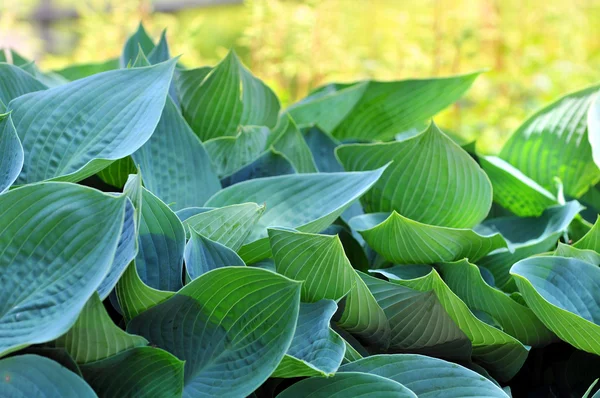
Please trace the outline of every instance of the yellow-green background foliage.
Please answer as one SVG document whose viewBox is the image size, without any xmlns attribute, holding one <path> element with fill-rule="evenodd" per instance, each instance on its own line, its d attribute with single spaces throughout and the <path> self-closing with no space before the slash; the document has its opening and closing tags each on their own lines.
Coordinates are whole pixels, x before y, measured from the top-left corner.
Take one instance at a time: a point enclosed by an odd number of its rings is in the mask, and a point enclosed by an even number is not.
<svg viewBox="0 0 600 398">
<path fill-rule="evenodd" d="M 69 64 L 104 60 L 118 55 L 127 35 L 134 31 L 139 20 L 143 20 L 149 32 L 157 37 L 165 26 L 173 54 L 183 54 L 182 61 L 186 66 L 197 66 L 215 63 L 234 47 L 248 67 L 275 90 L 285 106 L 305 96 L 312 88 L 331 81 L 349 81 L 368 78 L 384 80 L 457 74 L 483 68 L 490 69 L 475 84 L 464 99 L 438 117 L 437 123 L 466 138 L 479 137 L 478 149 L 495 153 L 510 133 L 539 106 L 563 94 L 600 81 L 600 0 L 434 0 L 412 1 L 388 0 L 247 0 L 243 4 L 183 10 L 173 14 L 155 13 L 151 1 L 126 0 L 52 0 L 53 6 L 77 9 L 80 18 L 51 24 L 53 53 L 44 53 L 40 34 L 28 17 L 39 4 L 39 0 L 3 0 L 0 4 L 0 45 L 12 45 L 28 56 L 35 57 L 42 68 L 59 69 Z"/>
</svg>

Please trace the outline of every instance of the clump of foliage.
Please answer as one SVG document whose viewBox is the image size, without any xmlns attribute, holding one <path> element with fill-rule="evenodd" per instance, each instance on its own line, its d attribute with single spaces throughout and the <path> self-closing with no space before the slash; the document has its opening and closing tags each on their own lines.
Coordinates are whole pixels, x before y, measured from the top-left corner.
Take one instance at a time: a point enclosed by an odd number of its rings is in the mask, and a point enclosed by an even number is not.
<svg viewBox="0 0 600 398">
<path fill-rule="evenodd" d="M 110 63 L 72 67 L 73 80 L 43 72 L 13 51 L 5 52 L 0 73 L 0 396 L 146 397 L 215 396 L 343 397 L 361 395 L 411 397 L 506 397 L 526 390 L 565 396 L 592 395 L 600 356 L 600 224 L 594 222 L 599 209 L 600 115 L 599 85 L 569 94 L 535 113 L 515 132 L 498 157 L 479 155 L 473 143 L 458 143 L 432 122 L 421 129 L 435 114 L 460 98 L 480 73 L 432 79 L 326 85 L 283 111 L 275 94 L 242 65 L 233 51 L 216 66 L 186 69 L 170 56 L 164 33 L 156 45 L 141 27 L 125 44 L 118 68 Z"/>
</svg>

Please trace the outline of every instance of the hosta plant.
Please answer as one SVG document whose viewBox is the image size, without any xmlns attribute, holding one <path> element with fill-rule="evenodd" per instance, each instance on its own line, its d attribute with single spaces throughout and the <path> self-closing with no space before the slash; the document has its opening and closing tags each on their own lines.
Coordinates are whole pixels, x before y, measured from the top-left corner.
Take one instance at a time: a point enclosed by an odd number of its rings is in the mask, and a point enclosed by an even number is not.
<svg viewBox="0 0 600 398">
<path fill-rule="evenodd" d="M 596 220 L 600 199 L 600 85 L 578 90 L 542 108 L 521 124 L 497 156 L 483 155 L 431 120 L 438 112 L 456 102 L 476 82 L 479 72 L 440 78 L 384 82 L 371 80 L 322 86 L 299 102 L 283 108 L 273 91 L 241 62 L 232 50 L 217 66 L 186 66 L 170 55 L 165 33 L 156 43 L 141 26 L 124 44 L 120 58 L 95 65 L 76 65 L 62 71 L 45 72 L 10 48 L 0 55 L 0 397 L 340 397 L 357 396 L 424 397 L 593 396 L 593 382 L 600 374 L 600 225 Z"/>
</svg>

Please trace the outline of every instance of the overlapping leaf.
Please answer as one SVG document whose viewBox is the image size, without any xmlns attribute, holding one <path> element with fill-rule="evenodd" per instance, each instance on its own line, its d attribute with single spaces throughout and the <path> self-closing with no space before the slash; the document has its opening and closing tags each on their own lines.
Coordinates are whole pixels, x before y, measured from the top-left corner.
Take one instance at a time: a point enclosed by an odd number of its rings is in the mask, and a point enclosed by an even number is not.
<svg viewBox="0 0 600 398">
<path fill-rule="evenodd" d="M 2 158 L 0 158 L 0 194 L 8 189 L 17 178 L 21 170 L 24 159 L 24 153 L 13 123 L 10 114 L 0 114 L 0 153 L 2 153 Z"/>
<path fill-rule="evenodd" d="M 244 266 L 245 264 L 241 258 L 231 249 L 219 243 L 205 237 L 192 229 L 190 232 L 190 238 L 185 248 L 184 256 L 187 275 L 190 279 L 195 279 L 203 274 L 215 269 L 230 266 Z"/>
<path fill-rule="evenodd" d="M 47 86 L 42 83 L 23 70 L 23 69 L 13 65 L 5 63 L 0 63 L 0 101 L 6 105 L 10 104 L 10 101 L 22 95 L 33 92 L 47 89 Z"/>
</svg>

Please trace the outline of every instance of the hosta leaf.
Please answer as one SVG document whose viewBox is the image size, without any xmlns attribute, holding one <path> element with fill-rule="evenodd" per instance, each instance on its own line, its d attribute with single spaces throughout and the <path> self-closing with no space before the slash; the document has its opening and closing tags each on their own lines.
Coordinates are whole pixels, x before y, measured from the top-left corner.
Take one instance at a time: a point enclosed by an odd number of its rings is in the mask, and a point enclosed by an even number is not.
<svg viewBox="0 0 600 398">
<path fill-rule="evenodd" d="M 366 284 L 388 319 L 391 330 L 389 347 L 388 351 L 429 353 L 433 355 L 466 360 L 470 360 L 471 354 L 471 342 L 449 316 L 433 292 L 421 292 L 360 273 L 359 275 Z"/>
<path fill-rule="evenodd" d="M 459 327 L 470 339 L 473 347 L 473 358 L 477 360 L 498 379 L 503 381 L 510 380 L 520 369 L 528 355 L 528 351 L 519 341 L 500 330 L 478 319 L 458 296 L 454 294 L 444 282 L 436 271 L 432 270 L 428 275 L 410 280 L 396 279 L 391 279 L 392 282 L 417 290 L 426 292 L 433 291 L 448 314 Z"/>
<path fill-rule="evenodd" d="M 277 272 L 292 279 L 304 282 L 302 286 L 302 302 L 314 302 L 324 299 L 339 300 L 349 292 L 355 284 L 356 275 L 352 266 L 346 256 L 341 242 L 338 236 L 312 234 L 280 229 L 268 229 L 269 240 Z"/>
<path fill-rule="evenodd" d="M 157 126 L 149 140 L 139 149 L 132 156 L 134 162 L 143 172 L 145 186 L 162 200 L 176 210 L 194 206 L 201 206 L 211 196 L 221 188 L 219 181 L 212 168 L 211 162 L 202 144 L 186 123 L 173 101 L 168 98 Z"/>
<path fill-rule="evenodd" d="M 401 383 L 412 391 L 420 398 L 449 398 L 482 397 L 508 398 L 508 396 L 500 387 L 473 371 L 453 363 L 447 362 L 443 360 L 415 354 L 398 354 L 396 355 L 376 355 L 342 366 L 339 372 L 362 372 L 377 375 Z"/>
<path fill-rule="evenodd" d="M 147 189 L 143 188 L 142 197 L 141 220 L 139 228 L 139 249 L 136 258 L 136 265 L 137 271 L 142 281 L 149 286 L 160 290 L 177 291 L 182 285 L 183 256 L 185 245 L 185 231 L 182 224 L 176 214 L 164 203 Z"/>
<path fill-rule="evenodd" d="M 583 249 L 579 249 L 575 247 L 559 242 L 557 248 L 554 252 L 554 256 L 576 258 L 594 265 L 600 265 L 600 254 L 593 250 Z"/>
<path fill-rule="evenodd" d="M 15 398 L 28 398 L 32 397 L 47 398 L 61 397 L 68 398 L 95 398 L 96 395 L 90 386 L 83 381 L 79 376 L 53 361 L 47 358 L 31 354 L 26 354 L 0 360 L 0 396 Z"/>
<path fill-rule="evenodd" d="M 197 214 L 186 219 L 184 225 L 194 230 L 198 233 L 237 252 L 250 234 L 265 211 L 265 206 L 260 206 L 255 203 L 244 203 L 218 208 Z"/>
<path fill-rule="evenodd" d="M 503 331 L 527 345 L 535 347 L 544 346 L 555 340 L 555 336 L 541 323 L 530 309 L 518 303 L 502 292 L 488 285 L 482 277 L 478 267 L 465 260 L 440 265 L 440 272 L 449 288 L 473 311 L 481 311 L 486 313 L 499 323 Z"/>
<path fill-rule="evenodd" d="M 582 207 L 577 201 L 571 201 L 562 206 L 553 206 L 544 211 L 540 217 L 532 217 L 522 218 L 509 216 L 487 220 L 475 228 L 476 233 L 485 234 L 500 233 L 508 243 L 508 249 L 500 249 L 477 261 L 477 265 L 487 268 L 493 275 L 497 286 L 504 289 L 510 280 L 509 270 L 511 266 L 518 261 L 533 255 L 545 252 L 553 249 L 558 239 L 566 229 Z"/>
<path fill-rule="evenodd" d="M 600 171 L 594 162 L 592 156 L 592 150 L 588 142 L 587 114 L 591 103 L 600 90 L 600 86 L 593 86 L 566 96 L 540 110 L 532 116 L 511 136 L 502 149 L 500 156 L 546 189 L 552 191 L 555 186 L 554 178 L 559 177 L 564 186 L 565 194 L 577 198 L 585 193 L 589 187 L 600 181 Z"/>
<path fill-rule="evenodd" d="M 482 236 L 469 229 L 449 228 L 423 224 L 404 217 L 394 211 L 391 215 L 384 213 L 367 214 L 353 218 L 350 222 L 350 226 L 361 234 L 370 247 L 390 262 L 401 264 L 430 264 L 457 260 L 465 258 L 475 261 L 496 249 L 506 247 L 506 243 L 500 234 Z"/>
<path fill-rule="evenodd" d="M 107 358 L 126 350 L 135 347 L 147 345 L 147 340 L 142 337 L 129 334 L 125 332 L 113 323 L 98 295 L 94 294 L 85 305 L 75 323 L 68 332 L 51 343 L 54 347 L 63 347 L 78 363 L 83 364 Z"/>
<path fill-rule="evenodd" d="M 136 347 L 106 359 L 82 365 L 81 370 L 85 379 L 95 391 L 100 398 L 125 397 L 180 397 L 182 393 L 184 370 L 184 363 L 172 355 L 162 350 L 150 347 Z"/>
<path fill-rule="evenodd" d="M 139 52 L 140 47 L 144 54 L 150 54 L 155 46 L 152 40 L 148 35 L 144 28 L 142 23 L 140 23 L 136 32 L 127 39 L 119 61 L 121 68 L 125 68 L 134 62 Z"/>
<path fill-rule="evenodd" d="M 47 89 L 47 86 L 42 83 L 20 68 L 10 64 L 0 63 L 0 101 L 6 105 L 10 103 L 10 101 L 22 95 L 33 92 Z"/>
<path fill-rule="evenodd" d="M 316 124 L 339 139 L 390 140 L 398 133 L 419 125 L 460 98 L 471 85 L 480 72 L 443 78 L 406 80 L 391 82 L 368 81 L 352 85 L 326 86 L 313 96 L 306 99 L 289 111 L 299 125 Z"/>
<path fill-rule="evenodd" d="M 131 157 L 128 156 L 117 160 L 112 163 L 107 167 L 101 170 L 96 175 L 106 183 L 117 188 L 122 188 L 125 184 L 130 174 L 136 174 L 136 167 Z"/>
<path fill-rule="evenodd" d="M 170 54 L 168 44 L 166 38 L 166 29 L 162 32 L 158 43 L 154 47 L 151 51 L 147 51 L 142 48 L 145 54 L 148 54 L 148 60 L 151 64 L 155 64 L 166 61 L 170 58 Z"/>
<path fill-rule="evenodd" d="M 119 59 L 116 58 L 105 61 L 96 63 L 92 63 L 80 64 L 69 66 L 60 70 L 54 72 L 58 74 L 71 81 L 80 79 L 95 74 L 112 70 L 119 68 Z"/>
<path fill-rule="evenodd" d="M 553 205 L 559 204 L 556 197 L 520 171 L 500 158 L 492 156 L 479 156 L 479 163 L 490 179 L 493 187 L 494 201 L 519 217 L 540 216 L 545 209 Z"/>
<path fill-rule="evenodd" d="M 158 290 L 146 285 L 140 278 L 137 272 L 135 263 L 133 261 L 127 268 L 118 282 L 116 289 L 118 302 L 125 318 L 130 320 L 152 307 L 166 300 L 174 295 L 174 292 Z"/>
<path fill-rule="evenodd" d="M 489 179 L 469 154 L 443 133 L 432 123 L 429 128 L 414 137 L 397 142 L 370 144 L 353 144 L 340 146 L 335 152 L 346 170 L 353 171 L 374 169 L 393 161 L 376 184 L 362 199 L 366 212 L 390 212 L 394 210 L 406 217 L 426 224 L 459 228 L 471 228 L 486 217 L 492 202 L 492 187 Z"/>
<path fill-rule="evenodd" d="M 246 127 L 241 127 L 238 134 L 234 136 L 221 137 L 210 140 L 205 143 L 206 149 L 209 154 L 217 175 L 221 178 L 228 176 L 257 159 L 265 150 L 270 130 L 265 127 L 250 126 Z"/>
<path fill-rule="evenodd" d="M 235 53 L 231 51 L 215 68 L 201 68 L 181 71 L 178 76 L 177 87 L 183 110 L 183 114 L 194 131 L 202 141 L 217 137 L 235 135 L 238 127 L 247 125 L 275 127 L 280 106 L 276 96 L 269 88 L 256 78 L 243 66 Z"/>
<path fill-rule="evenodd" d="M 322 300 L 314 303 L 301 303 L 295 333 L 290 346 L 286 354 L 271 377 L 279 377 L 330 376 L 334 375 L 341 363 L 345 352 L 345 344 L 343 339 L 329 327 L 331 318 L 337 310 L 336 302 L 329 300 Z"/>
<path fill-rule="evenodd" d="M 209 206 L 223 206 L 251 201 L 258 203 L 266 203 L 266 211 L 255 226 L 239 253 L 246 263 L 251 263 L 268 257 L 270 250 L 267 237 L 267 227 L 274 226 L 298 229 L 303 232 L 314 233 L 321 231 L 334 221 L 340 214 L 375 183 L 385 169 L 383 167 L 374 171 L 353 173 L 323 173 L 288 175 L 256 179 L 237 184 L 218 192 L 204 205 Z"/>
<path fill-rule="evenodd" d="M 8 189 L 17 178 L 21 170 L 24 159 L 24 153 L 13 123 L 10 114 L 0 114 L 0 152 L 2 156 L 0 159 L 0 194 Z"/>
<path fill-rule="evenodd" d="M 314 377 L 302 380 L 289 387 L 276 397 L 281 398 L 295 398 L 299 397 L 322 398 L 338 398 L 351 397 L 374 396 L 382 398 L 416 398 L 417 396 L 410 390 L 401 384 L 389 379 L 367 373 L 351 372 L 339 373 L 330 378 Z"/>
<path fill-rule="evenodd" d="M 234 184 L 252 179 L 276 176 L 296 173 L 296 171 L 288 159 L 280 153 L 271 148 L 254 161 L 221 180 L 221 185 L 225 188 Z"/>
<path fill-rule="evenodd" d="M 25 151 L 25 164 L 16 183 L 22 184 L 59 177 L 65 180 L 78 181 L 97 172 L 115 160 L 130 155 L 148 140 L 157 125 L 164 103 L 176 60 L 172 60 L 155 66 L 105 72 L 54 88 L 24 95 L 12 101 L 8 106 L 12 113 L 13 120 Z"/>
<path fill-rule="evenodd" d="M 296 170 L 300 173 L 309 173 L 318 172 L 312 154 L 301 133 L 293 120 L 288 115 L 283 115 L 279 123 L 274 132 L 277 135 L 272 144 L 275 149 L 289 159 Z"/>
<path fill-rule="evenodd" d="M 515 264 L 510 271 L 515 280 L 520 292 L 527 304 L 542 322 L 560 338 L 579 349 L 595 354 L 600 356 L 600 292 L 598 288 L 600 281 L 600 268 L 578 259 L 552 256 L 540 256 L 526 259 Z"/>
<path fill-rule="evenodd" d="M 192 280 L 214 269 L 230 266 L 245 266 L 243 260 L 231 249 L 219 243 L 205 237 L 192 229 L 190 232 L 190 238 L 185 248 L 184 256 L 186 269 L 188 277 Z"/>
<path fill-rule="evenodd" d="M 341 144 L 335 139 L 320 129 L 316 126 L 312 126 L 303 132 L 303 136 L 311 152 L 317 168 L 321 172 L 340 172 L 344 170 L 342 166 L 338 161 L 335 155 L 335 148 Z"/>
<path fill-rule="evenodd" d="M 212 210 L 216 209 L 212 207 L 189 207 L 191 208 L 187 208 L 176 211 L 176 214 L 182 222 L 183 222 L 195 215 L 203 213 Z"/>
<path fill-rule="evenodd" d="M 588 138 L 591 145 L 592 151 L 592 156 L 597 166 L 600 167 L 600 101 L 597 95 L 595 99 L 591 104 L 588 110 L 587 118 Z"/>
<path fill-rule="evenodd" d="M 595 223 L 589 231 L 579 240 L 573 244 L 574 248 L 592 250 L 593 250 L 600 254 L 600 218 L 598 218 Z"/>
<path fill-rule="evenodd" d="M 229 267 L 214 270 L 197 278 L 168 300 L 134 318 L 128 325 L 128 331 L 145 336 L 152 344 L 167 350 L 186 362 L 185 375 L 184 397 L 193 397 L 203 394 L 210 395 L 247 396 L 266 380 L 280 362 L 291 343 L 298 314 L 300 294 L 300 284 L 272 272 L 256 268 L 244 267 Z M 183 330 L 189 331 L 182 335 Z"/>
<path fill-rule="evenodd" d="M 49 341 L 65 333 L 74 322 L 88 299 L 98 287 L 108 272 L 114 257 L 122 227 L 127 198 L 111 196 L 89 188 L 66 183 L 40 183 L 13 190 L 0 196 L 0 334 L 0 355 L 33 344 Z"/>
</svg>

